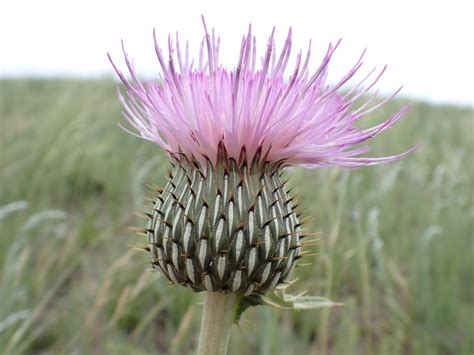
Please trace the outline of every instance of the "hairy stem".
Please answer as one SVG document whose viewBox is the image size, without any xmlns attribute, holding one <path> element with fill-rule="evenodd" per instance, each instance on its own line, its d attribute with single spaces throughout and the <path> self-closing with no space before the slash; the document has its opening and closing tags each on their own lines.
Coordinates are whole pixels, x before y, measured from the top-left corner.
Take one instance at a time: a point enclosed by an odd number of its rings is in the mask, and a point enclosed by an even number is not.
<svg viewBox="0 0 474 355">
<path fill-rule="evenodd" d="M 206 294 L 201 325 L 197 355 L 226 355 L 229 341 L 231 328 L 233 324 L 236 311 L 238 298 L 235 293 L 229 293 L 207 292 Z"/>
</svg>

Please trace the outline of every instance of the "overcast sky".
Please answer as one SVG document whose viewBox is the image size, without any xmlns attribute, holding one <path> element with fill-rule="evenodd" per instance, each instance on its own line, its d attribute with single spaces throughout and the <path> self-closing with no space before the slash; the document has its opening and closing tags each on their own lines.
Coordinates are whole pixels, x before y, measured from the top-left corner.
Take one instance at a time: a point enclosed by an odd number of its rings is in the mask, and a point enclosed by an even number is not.
<svg viewBox="0 0 474 355">
<path fill-rule="evenodd" d="M 33 0 L 5 1 L 0 2 L 0 76 L 52 75 L 89 77 L 93 76 L 114 75 L 105 54 L 109 51 L 121 66 L 120 38 L 124 39 L 126 47 L 139 73 L 150 76 L 159 70 L 153 48 L 152 29 L 156 28 L 159 40 L 165 45 L 168 33 L 178 30 L 182 39 L 189 39 L 196 54 L 202 35 L 201 12 L 205 16 L 209 27 L 213 27 L 221 38 L 221 58 L 226 67 L 232 68 L 236 65 L 241 38 L 251 21 L 262 54 L 268 36 L 274 25 L 277 29 L 277 45 L 281 44 L 289 26 L 293 26 L 294 48 L 306 48 L 309 38 L 313 40 L 312 68 L 316 68 L 329 42 L 343 39 L 331 65 L 330 76 L 334 80 L 344 75 L 357 59 L 364 48 L 368 48 L 364 66 L 366 72 L 375 66 L 380 67 L 388 63 L 388 71 L 379 83 L 382 93 L 389 93 L 404 85 L 402 95 L 426 99 L 434 102 L 472 104 L 474 95 L 472 20 L 473 16 L 472 1 L 407 1 L 377 1 L 369 0 L 347 1 L 260 1 L 256 0 L 226 1 L 146 1 L 140 0 L 117 1 L 83 0 L 79 1 Z"/>
</svg>

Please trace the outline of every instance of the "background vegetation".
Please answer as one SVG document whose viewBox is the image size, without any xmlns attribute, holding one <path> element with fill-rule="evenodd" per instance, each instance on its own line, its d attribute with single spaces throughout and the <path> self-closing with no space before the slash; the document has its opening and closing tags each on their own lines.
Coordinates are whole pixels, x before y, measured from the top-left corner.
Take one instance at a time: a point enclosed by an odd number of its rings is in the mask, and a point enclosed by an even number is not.
<svg viewBox="0 0 474 355">
<path fill-rule="evenodd" d="M 0 80 L 0 354 L 167 354 L 189 354 L 196 344 L 202 296 L 180 287 L 170 286 L 159 273 L 147 271 L 149 258 L 128 245 L 143 245 L 144 240 L 128 231 L 127 226 L 144 224 L 134 213 L 148 207 L 146 183 L 163 184 L 167 165 L 166 158 L 156 146 L 126 134 L 115 125 L 122 119 L 113 81 L 33 80 Z M 421 141 L 423 147 L 398 163 L 353 171 L 326 169 L 308 171 L 296 169 L 291 175 L 291 183 L 300 193 L 302 205 L 314 219 L 306 228 L 312 232 L 320 232 L 319 243 L 311 248 L 319 254 L 311 258 L 312 265 L 296 270 L 300 281 L 293 287 L 294 291 L 306 290 L 345 303 L 344 307 L 298 313 L 262 307 L 250 309 L 233 333 L 230 354 L 472 354 L 474 350 L 473 239 L 473 109 L 416 103 L 407 117 L 375 142 L 373 152 L 377 155 L 397 153 Z M 394 112 L 403 102 L 395 102 L 372 115 L 372 120 L 380 120 Z"/>
</svg>

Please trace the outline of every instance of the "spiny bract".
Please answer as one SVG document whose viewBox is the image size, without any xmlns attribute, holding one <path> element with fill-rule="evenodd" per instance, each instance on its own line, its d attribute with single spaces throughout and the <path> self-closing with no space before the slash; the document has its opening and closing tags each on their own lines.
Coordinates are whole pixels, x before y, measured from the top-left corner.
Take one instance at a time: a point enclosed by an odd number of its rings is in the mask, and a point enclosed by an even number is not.
<svg viewBox="0 0 474 355">
<path fill-rule="evenodd" d="M 243 150 L 240 159 L 229 158 L 223 144 L 219 144 L 218 163 L 216 167 L 209 159 L 205 165 L 194 159 L 189 159 L 183 154 L 172 155 L 173 167 L 168 183 L 158 194 L 147 230 L 152 253 L 154 257 L 153 266 L 161 269 L 170 281 L 188 286 L 197 291 L 229 291 L 249 295 L 256 292 L 264 292 L 285 281 L 300 255 L 301 243 L 301 228 L 293 201 L 285 190 L 285 185 L 280 178 L 282 162 L 267 163 L 260 150 L 248 166 Z"/>
</svg>

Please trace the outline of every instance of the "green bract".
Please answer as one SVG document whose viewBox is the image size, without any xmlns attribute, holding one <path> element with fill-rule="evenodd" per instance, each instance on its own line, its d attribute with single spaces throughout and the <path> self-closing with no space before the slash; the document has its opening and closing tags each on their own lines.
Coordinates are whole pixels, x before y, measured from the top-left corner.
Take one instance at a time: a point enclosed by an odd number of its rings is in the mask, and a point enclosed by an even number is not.
<svg viewBox="0 0 474 355">
<path fill-rule="evenodd" d="M 267 163 L 260 150 L 249 165 L 246 160 L 244 149 L 238 161 L 228 156 L 224 146 L 220 144 L 216 166 L 209 160 L 204 164 L 195 159 L 188 159 L 184 154 L 172 155 L 172 167 L 168 182 L 164 189 L 159 190 L 147 230 L 153 258 L 153 266 L 160 269 L 170 281 L 187 286 L 196 291 L 233 292 L 248 295 L 265 292 L 284 282 L 300 256 L 301 242 L 301 228 L 292 198 L 285 189 L 285 182 L 281 182 L 282 163 Z"/>
</svg>

